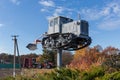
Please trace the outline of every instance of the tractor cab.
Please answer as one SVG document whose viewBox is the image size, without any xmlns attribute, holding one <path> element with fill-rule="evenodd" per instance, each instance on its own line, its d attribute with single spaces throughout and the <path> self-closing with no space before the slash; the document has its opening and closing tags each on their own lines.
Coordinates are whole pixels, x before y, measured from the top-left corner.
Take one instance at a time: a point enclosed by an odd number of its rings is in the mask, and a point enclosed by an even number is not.
<svg viewBox="0 0 120 80">
<path fill-rule="evenodd" d="M 48 34 L 61 33 L 62 31 L 62 24 L 68 23 L 73 21 L 73 19 L 68 18 L 60 16 L 56 17 L 54 17 L 50 19 L 49 20 L 48 33 Z"/>
</svg>

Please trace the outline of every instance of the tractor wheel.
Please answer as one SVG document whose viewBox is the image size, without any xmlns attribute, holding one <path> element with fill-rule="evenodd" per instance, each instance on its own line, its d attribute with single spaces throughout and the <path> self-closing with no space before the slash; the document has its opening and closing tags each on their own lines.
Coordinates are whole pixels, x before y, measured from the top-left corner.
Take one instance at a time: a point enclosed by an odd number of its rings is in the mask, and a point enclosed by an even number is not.
<svg viewBox="0 0 120 80">
<path fill-rule="evenodd" d="M 52 66 L 48 64 L 46 67 L 48 69 L 52 68 L 50 67 Z"/>
<path fill-rule="evenodd" d="M 40 63 L 38 66 L 39 69 L 42 69 L 42 65 Z"/>
</svg>

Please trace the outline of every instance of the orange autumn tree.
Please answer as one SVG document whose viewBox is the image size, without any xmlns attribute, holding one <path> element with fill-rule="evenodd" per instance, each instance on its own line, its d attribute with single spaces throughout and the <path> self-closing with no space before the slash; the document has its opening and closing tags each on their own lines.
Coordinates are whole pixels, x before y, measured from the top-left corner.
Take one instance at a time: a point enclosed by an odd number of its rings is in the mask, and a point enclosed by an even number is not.
<svg viewBox="0 0 120 80">
<path fill-rule="evenodd" d="M 36 58 L 36 62 L 39 63 L 40 63 L 40 60 L 42 56 L 40 55 Z"/>
<path fill-rule="evenodd" d="M 94 48 L 86 48 L 76 51 L 74 55 L 74 59 L 73 60 L 69 66 L 71 68 L 76 68 L 82 70 L 87 70 L 92 66 L 94 65 L 95 66 L 101 65 L 102 61 L 104 61 L 104 57 L 102 53 L 101 55 L 101 53 L 98 49 L 97 47 L 96 49 L 96 45 Z"/>
<path fill-rule="evenodd" d="M 80 58 L 78 57 L 84 56 L 88 48 L 87 46 L 86 48 L 85 48 L 75 51 L 74 58 L 75 59 Z"/>
</svg>

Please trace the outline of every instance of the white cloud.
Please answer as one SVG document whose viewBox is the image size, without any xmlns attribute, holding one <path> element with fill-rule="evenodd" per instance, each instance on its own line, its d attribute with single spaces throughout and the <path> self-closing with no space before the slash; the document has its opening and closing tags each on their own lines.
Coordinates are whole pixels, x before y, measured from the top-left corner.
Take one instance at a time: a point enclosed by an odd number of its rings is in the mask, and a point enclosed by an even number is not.
<svg viewBox="0 0 120 80">
<path fill-rule="evenodd" d="M 104 8 L 99 12 L 100 14 L 100 16 L 105 16 L 110 14 L 110 7 L 106 7 Z"/>
<path fill-rule="evenodd" d="M 43 8 L 39 11 L 44 12 L 49 12 L 47 8 Z"/>
<path fill-rule="evenodd" d="M 54 16 L 47 16 L 46 19 L 48 20 Z"/>
<path fill-rule="evenodd" d="M 0 27 L 3 27 L 4 25 L 5 24 L 1 24 L 0 22 Z"/>
<path fill-rule="evenodd" d="M 53 13 L 52 16 L 47 16 L 47 20 L 48 20 L 53 17 L 60 16 L 58 15 L 62 14 L 65 9 L 66 8 L 60 7 L 56 7 L 58 8 L 55 8 Z"/>
<path fill-rule="evenodd" d="M 46 7 L 54 7 L 55 5 L 55 3 L 51 0 L 40 0 L 39 3 L 40 4 Z"/>
<path fill-rule="evenodd" d="M 119 28 L 120 28 L 119 24 L 120 26 L 120 20 L 118 19 L 114 20 L 113 18 L 112 20 L 108 20 L 102 21 L 102 22 L 98 24 L 98 28 L 105 30 L 115 30 Z"/>
<path fill-rule="evenodd" d="M 119 3 L 115 2 L 114 3 L 110 3 L 108 7 L 112 8 L 111 9 L 114 13 L 118 13 L 119 12 L 120 14 L 120 7 Z"/>
<path fill-rule="evenodd" d="M 56 7 L 54 14 L 53 12 L 53 16 L 57 16 L 63 12 L 64 10 L 64 8 L 62 7 L 58 7 L 57 9 Z"/>
<path fill-rule="evenodd" d="M 119 3 L 115 2 L 110 2 L 112 3 L 106 4 L 108 5 L 104 7 L 100 13 L 101 13 L 101 16 L 105 16 L 116 15 L 116 14 L 119 15 L 120 13 L 120 7 Z"/>
<path fill-rule="evenodd" d="M 95 20 L 100 18 L 101 16 L 100 12 L 96 9 L 82 9 L 80 12 L 80 14 L 84 15 L 85 19 L 90 20 Z"/>
<path fill-rule="evenodd" d="M 69 14 L 67 15 L 71 15 L 73 10 L 74 9 L 67 8 L 63 6 L 57 5 L 58 4 L 53 1 L 55 0 L 39 0 L 39 2 L 38 3 L 43 6 L 42 7 L 40 10 L 42 12 L 49 12 L 47 13 L 53 16 L 47 16 L 47 20 L 48 19 L 52 17 L 64 14 L 66 12 L 68 13 L 65 15 Z M 62 0 L 64 1 L 66 0 Z"/>
<path fill-rule="evenodd" d="M 41 13 L 42 12 L 46 11 L 46 9 L 41 9 Z"/>
<path fill-rule="evenodd" d="M 120 28 L 119 24 L 120 26 L 120 7 L 119 2 L 113 2 L 115 1 L 111 2 L 107 4 L 103 7 L 101 9 L 95 8 L 89 8 L 85 9 L 87 8 L 81 10 L 81 14 L 85 17 L 84 18 L 90 21 L 99 21 L 99 24 L 98 22 L 97 26 L 99 29 L 108 30 L 115 30 L 119 28 Z"/>
<path fill-rule="evenodd" d="M 80 11 L 81 14 L 85 16 L 85 18 L 89 19 L 90 20 L 96 20 L 101 18 L 102 17 L 107 17 L 112 15 L 119 16 L 120 16 L 120 4 L 119 6 L 120 2 L 119 3 L 115 2 L 112 2 L 107 4 L 106 3 L 105 7 L 100 8 L 102 9 L 94 8 L 85 8 Z"/>
<path fill-rule="evenodd" d="M 52 10 L 54 11 L 50 13 L 52 13 L 52 16 L 47 16 L 47 20 L 48 20 L 53 17 L 55 17 L 61 15 L 63 15 L 66 11 L 67 13 L 66 14 L 67 18 L 69 14 L 69 16 L 73 14 L 72 13 L 73 10 L 65 7 L 59 6 L 55 6 L 57 7 Z M 49 10 L 48 12 L 50 12 Z"/>
<path fill-rule="evenodd" d="M 19 5 L 20 3 L 20 1 L 18 0 L 9 0 L 14 4 Z"/>
</svg>

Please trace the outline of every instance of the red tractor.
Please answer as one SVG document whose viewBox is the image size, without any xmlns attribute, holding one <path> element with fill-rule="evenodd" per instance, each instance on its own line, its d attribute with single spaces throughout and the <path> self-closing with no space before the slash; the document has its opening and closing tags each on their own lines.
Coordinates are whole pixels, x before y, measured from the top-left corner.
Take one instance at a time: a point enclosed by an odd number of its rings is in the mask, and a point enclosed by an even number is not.
<svg viewBox="0 0 120 80">
<path fill-rule="evenodd" d="M 37 68 L 41 69 L 44 68 L 49 69 L 54 67 L 53 63 L 49 61 L 46 61 L 45 59 L 44 63 L 37 63 L 35 58 L 24 58 L 23 64 L 23 68 Z"/>
<path fill-rule="evenodd" d="M 24 58 L 23 64 L 22 67 L 25 68 L 36 68 L 37 66 L 36 59 L 34 58 Z"/>
<path fill-rule="evenodd" d="M 44 61 L 44 63 L 38 64 L 38 68 L 42 69 L 43 68 L 49 69 L 54 67 L 53 63 L 49 61 Z"/>
</svg>

